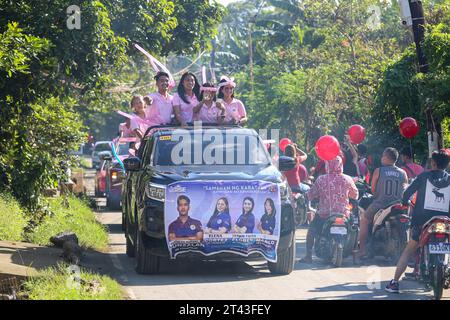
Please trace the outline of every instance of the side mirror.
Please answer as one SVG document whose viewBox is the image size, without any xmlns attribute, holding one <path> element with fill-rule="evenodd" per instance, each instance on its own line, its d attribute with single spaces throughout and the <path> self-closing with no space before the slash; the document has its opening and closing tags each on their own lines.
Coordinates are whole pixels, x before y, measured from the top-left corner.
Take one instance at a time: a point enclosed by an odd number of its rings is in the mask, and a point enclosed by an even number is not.
<svg viewBox="0 0 450 320">
<path fill-rule="evenodd" d="M 101 161 L 111 161 L 112 159 L 112 155 L 110 151 L 103 151 L 99 153 L 98 156 Z"/>
<path fill-rule="evenodd" d="M 279 170 L 282 172 L 291 170 L 295 168 L 296 164 L 296 160 L 293 158 L 285 156 L 281 156 L 278 161 L 279 163 Z"/>
<path fill-rule="evenodd" d="M 124 166 L 126 171 L 139 171 L 139 170 L 141 166 L 141 160 L 137 157 L 129 157 L 124 160 L 123 161 Z"/>
</svg>

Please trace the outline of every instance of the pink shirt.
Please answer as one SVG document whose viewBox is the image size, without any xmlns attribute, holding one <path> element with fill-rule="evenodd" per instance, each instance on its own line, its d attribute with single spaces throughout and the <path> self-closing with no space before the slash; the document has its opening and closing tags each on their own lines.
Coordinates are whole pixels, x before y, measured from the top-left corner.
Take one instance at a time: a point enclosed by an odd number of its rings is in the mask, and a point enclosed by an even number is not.
<svg viewBox="0 0 450 320">
<path fill-rule="evenodd" d="M 141 134 L 145 134 L 146 131 L 149 126 L 148 124 L 144 122 L 138 121 L 139 120 L 134 118 L 130 120 L 130 128 L 133 132 L 136 129 L 141 129 L 139 130 L 143 133 Z M 137 116 L 135 117 L 139 118 L 141 117 Z M 144 120 L 146 119 L 141 119 Z"/>
<path fill-rule="evenodd" d="M 197 115 L 196 119 L 194 120 L 199 120 L 206 123 L 217 123 L 218 121 L 218 115 L 219 115 L 221 111 L 217 106 L 215 102 L 213 102 L 212 106 L 208 108 L 205 104 L 204 104 Z"/>
<path fill-rule="evenodd" d="M 126 122 L 119 124 L 119 132 L 123 132 L 123 133 L 122 137 L 126 138 L 130 137 L 134 137 L 135 135 L 135 134 L 131 128 L 131 124 L 129 129 L 127 126 Z"/>
<path fill-rule="evenodd" d="M 146 118 L 157 125 L 163 124 L 167 124 L 171 123 L 172 119 L 171 117 L 173 113 L 173 96 L 169 95 L 165 97 L 158 92 L 148 95 L 153 99 L 153 103 L 150 107 L 146 109 Z"/>
<path fill-rule="evenodd" d="M 193 122 L 193 109 L 199 102 L 195 94 L 191 97 L 187 96 L 186 99 L 191 103 L 186 103 L 179 97 L 178 93 L 175 93 L 172 102 L 173 106 L 180 106 L 181 111 L 180 114 L 183 121 L 187 123 L 189 122 Z"/>
<path fill-rule="evenodd" d="M 417 164 L 413 163 L 409 163 L 404 166 L 400 167 L 406 172 L 408 179 L 412 179 L 416 177 L 423 172 L 424 172 L 424 168 L 421 166 Z M 405 168 L 406 167 L 408 168 Z"/>
<path fill-rule="evenodd" d="M 246 110 L 244 106 L 244 105 L 240 100 L 233 98 L 232 103 L 228 104 L 223 100 L 221 100 L 221 103 L 225 106 L 226 110 L 226 113 L 225 122 L 230 123 L 233 119 L 238 120 L 239 120 L 243 117 L 247 117 Z"/>
</svg>

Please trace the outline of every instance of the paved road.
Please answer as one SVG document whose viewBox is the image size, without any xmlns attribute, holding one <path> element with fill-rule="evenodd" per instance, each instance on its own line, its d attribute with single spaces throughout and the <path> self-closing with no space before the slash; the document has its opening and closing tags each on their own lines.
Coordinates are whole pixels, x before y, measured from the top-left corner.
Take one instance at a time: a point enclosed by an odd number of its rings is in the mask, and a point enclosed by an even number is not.
<svg viewBox="0 0 450 320">
<path fill-rule="evenodd" d="M 125 239 L 121 227 L 121 212 L 108 212 L 103 206 L 105 201 L 100 199 L 100 209 L 98 213 L 98 219 L 109 228 L 110 252 L 106 254 L 103 261 L 102 272 L 108 273 L 119 281 L 125 288 L 131 299 L 212 299 L 216 300 L 238 299 L 347 299 L 406 300 L 431 299 L 433 293 L 424 291 L 423 286 L 415 282 L 405 281 L 401 282 L 402 295 L 386 294 L 383 288 L 387 281 L 392 277 L 395 267 L 387 265 L 382 261 L 377 261 L 378 266 L 353 266 L 351 258 L 346 259 L 342 268 L 332 268 L 323 264 L 317 257 L 311 265 L 295 264 L 295 269 L 289 276 L 272 276 L 263 262 L 252 263 L 236 262 L 201 262 L 185 263 L 176 262 L 166 266 L 164 274 L 158 275 L 139 275 L 134 270 L 134 260 L 125 255 Z M 304 255 L 306 230 L 299 229 L 296 234 L 297 244 L 297 259 Z M 450 299 L 450 289 L 444 293 L 446 299 Z"/>
</svg>

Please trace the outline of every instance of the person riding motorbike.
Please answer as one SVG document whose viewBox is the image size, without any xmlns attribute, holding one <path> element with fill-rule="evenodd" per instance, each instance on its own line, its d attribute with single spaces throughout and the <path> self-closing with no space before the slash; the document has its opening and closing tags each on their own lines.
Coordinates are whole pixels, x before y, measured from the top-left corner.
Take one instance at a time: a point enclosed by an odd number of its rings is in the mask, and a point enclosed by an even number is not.
<svg viewBox="0 0 450 320">
<path fill-rule="evenodd" d="M 401 150 L 400 154 L 401 160 L 404 165 L 401 167 L 407 174 L 408 178 L 410 181 L 414 179 L 424 171 L 423 167 L 413 162 L 413 155 L 411 149 L 408 147 L 406 147 Z"/>
<path fill-rule="evenodd" d="M 295 144 L 288 144 L 285 149 L 285 155 L 294 158 L 296 161 L 296 166 L 292 169 L 288 171 L 284 172 L 284 174 L 292 191 L 299 193 L 304 193 L 308 191 L 310 187 L 302 182 L 306 180 L 308 176 L 308 173 L 306 169 L 302 164 L 307 158 L 307 154 L 303 151 Z"/>
<path fill-rule="evenodd" d="M 398 161 L 399 153 L 395 148 L 386 148 L 381 157 L 382 167 L 375 170 L 373 176 L 371 189 L 374 196 L 373 201 L 362 215 L 360 223 L 359 246 L 359 251 L 357 257 L 360 261 L 366 259 L 366 242 L 369 230 L 369 225 L 372 223 L 375 216 L 378 211 L 396 203 L 400 203 L 408 182 L 406 172 L 394 164 Z"/>
<path fill-rule="evenodd" d="M 306 256 L 299 262 L 311 263 L 314 244 L 315 236 L 320 233 L 325 221 L 333 214 L 340 213 L 348 216 L 350 213 L 348 208 L 349 202 L 349 198 L 358 199 L 358 190 L 354 182 L 350 176 L 343 174 L 343 163 L 342 158 L 338 156 L 334 159 L 326 162 L 326 168 L 327 174 L 319 176 L 311 188 L 307 193 L 307 199 L 312 200 L 318 198 L 319 202 L 318 211 L 308 229 L 306 244 Z"/>
<path fill-rule="evenodd" d="M 387 285 L 385 291 L 392 293 L 399 293 L 399 279 L 406 270 L 410 257 L 417 251 L 419 240 L 422 230 L 422 226 L 428 221 L 435 216 L 446 216 L 450 217 L 450 174 L 444 171 L 449 164 L 449 155 L 443 150 L 433 152 L 431 160 L 431 171 L 427 171 L 420 174 L 405 191 L 401 202 L 406 205 L 413 194 L 417 191 L 417 201 L 413 210 L 411 224 L 411 238 L 403 252 L 398 262 L 394 277 Z M 440 210 L 436 207 L 430 208 L 429 203 L 435 200 L 435 196 L 432 192 L 437 188 L 444 196 L 444 201 L 440 202 Z"/>
</svg>

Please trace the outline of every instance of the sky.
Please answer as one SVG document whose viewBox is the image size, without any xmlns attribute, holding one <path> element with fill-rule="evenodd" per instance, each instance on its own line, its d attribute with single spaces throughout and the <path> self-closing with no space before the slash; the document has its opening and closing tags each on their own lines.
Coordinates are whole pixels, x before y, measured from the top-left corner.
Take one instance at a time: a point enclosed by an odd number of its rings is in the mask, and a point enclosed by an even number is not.
<svg viewBox="0 0 450 320">
<path fill-rule="evenodd" d="M 227 5 L 230 3 L 240 1 L 238 0 L 217 0 L 217 2 L 221 3 L 221 4 L 226 6 Z"/>
</svg>

